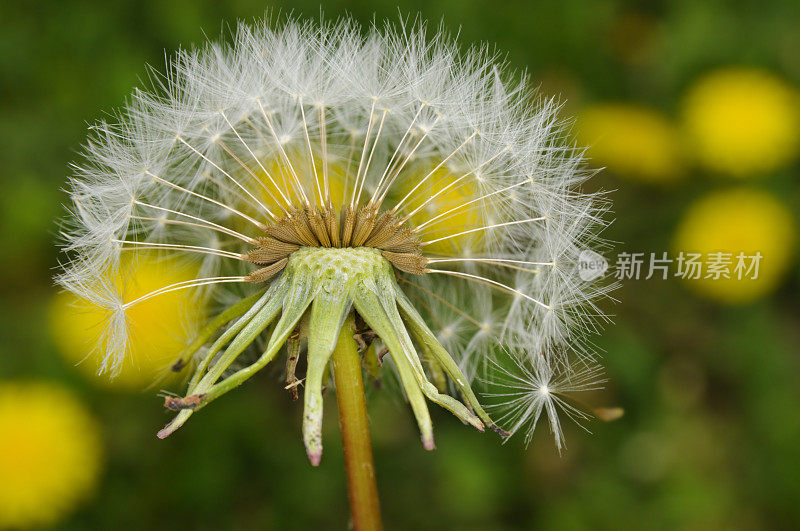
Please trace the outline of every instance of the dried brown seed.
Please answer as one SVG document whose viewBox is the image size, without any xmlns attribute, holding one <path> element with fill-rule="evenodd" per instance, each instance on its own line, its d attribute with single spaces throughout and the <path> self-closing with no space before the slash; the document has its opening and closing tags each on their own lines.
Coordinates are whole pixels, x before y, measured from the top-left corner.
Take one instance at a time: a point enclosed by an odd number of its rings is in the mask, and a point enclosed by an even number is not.
<svg viewBox="0 0 800 531">
<path fill-rule="evenodd" d="M 268 280 L 283 269 L 288 262 L 288 258 L 284 258 L 266 267 L 257 270 L 251 273 L 247 277 L 248 282 L 262 282 Z"/>
</svg>

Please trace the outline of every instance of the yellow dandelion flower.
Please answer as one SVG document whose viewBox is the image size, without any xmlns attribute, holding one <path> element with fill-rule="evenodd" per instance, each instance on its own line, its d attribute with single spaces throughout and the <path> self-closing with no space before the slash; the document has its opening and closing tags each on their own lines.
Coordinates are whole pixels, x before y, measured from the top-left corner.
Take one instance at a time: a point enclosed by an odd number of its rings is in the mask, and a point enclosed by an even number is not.
<svg viewBox="0 0 800 531">
<path fill-rule="evenodd" d="M 103 348 L 96 348 L 101 342 L 101 335 L 109 316 L 109 310 L 100 307 L 69 292 L 59 293 L 53 300 L 50 319 L 53 338 L 60 351 L 69 362 L 75 364 L 95 382 L 121 389 L 139 390 L 169 374 L 167 368 L 175 362 L 178 355 L 189 341 L 193 324 L 200 322 L 204 309 L 193 300 L 190 292 L 181 290 L 164 294 L 156 301 L 147 300 L 129 310 L 127 319 L 133 331 L 129 345 L 130 353 L 121 364 L 119 374 L 114 378 L 98 375 L 105 354 Z M 164 285 L 189 280 L 197 276 L 197 268 L 175 259 L 160 259 L 148 253 L 138 253 L 135 264 L 129 259 L 114 276 L 114 284 L 129 297 L 136 298 Z"/>
<path fill-rule="evenodd" d="M 800 148 L 800 98 L 796 89 L 768 72 L 746 68 L 729 68 L 710 73 L 694 84 L 689 90 L 683 105 L 683 119 L 689 144 L 699 162 L 710 170 L 737 177 L 773 171 L 794 160 Z"/>
<path fill-rule="evenodd" d="M 639 181 L 654 183 L 673 181 L 682 174 L 682 155 L 681 144 L 677 130 L 663 114 L 647 107 L 623 103 L 604 103 L 588 107 L 579 115 L 577 129 L 580 143 L 590 145 L 589 154 L 597 163 L 605 166 L 614 173 Z"/>
<path fill-rule="evenodd" d="M 724 303 L 745 303 L 772 292 L 777 286 L 789 267 L 795 240 L 795 231 L 791 214 L 780 202 L 766 192 L 750 189 L 733 189 L 713 193 L 701 199 L 689 208 L 678 228 L 674 240 L 675 252 L 700 253 L 706 268 L 698 278 L 688 280 L 690 286 L 700 294 Z M 739 279 L 735 270 L 739 253 L 743 253 L 744 257 L 760 255 L 757 278 L 752 278 L 755 270 Z M 711 254 L 724 253 L 720 259 L 731 262 L 723 268 L 729 271 L 729 278 L 718 277 L 707 269 Z M 747 259 L 743 267 L 750 269 L 752 260 Z"/>
<path fill-rule="evenodd" d="M 98 426 L 78 400 L 66 389 L 51 383 L 15 382 L 0 382 L 0 487 L 0 528 L 14 528 L 52 525 L 63 517 L 92 492 L 98 480 L 102 451 Z"/>
</svg>

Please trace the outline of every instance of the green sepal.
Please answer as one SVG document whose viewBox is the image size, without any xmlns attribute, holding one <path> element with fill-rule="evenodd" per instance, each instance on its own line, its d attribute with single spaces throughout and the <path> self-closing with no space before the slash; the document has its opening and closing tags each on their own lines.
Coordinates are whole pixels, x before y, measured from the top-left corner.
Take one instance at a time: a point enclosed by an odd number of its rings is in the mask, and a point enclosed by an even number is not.
<svg viewBox="0 0 800 531">
<path fill-rule="evenodd" d="M 261 356 L 252 364 L 239 370 L 222 381 L 211 387 L 205 395 L 205 400 L 209 401 L 215 399 L 240 385 L 265 366 L 273 359 L 304 314 L 314 297 L 316 288 L 309 275 L 302 271 L 298 274 L 287 268 L 281 278 L 286 280 L 288 289 L 283 296 L 276 299 L 279 306 L 282 301 L 282 311 L 281 316 L 271 334 L 267 347 Z"/>
<path fill-rule="evenodd" d="M 189 389 L 191 394 L 201 394 L 213 386 L 228 368 L 236 359 L 273 321 L 281 310 L 281 299 L 286 290 L 284 284 L 280 283 L 276 290 L 272 293 L 264 305 L 245 325 L 230 343 L 225 351 L 214 363 L 194 390 Z M 203 405 L 210 401 L 210 397 L 203 401 Z"/>
<path fill-rule="evenodd" d="M 286 290 L 286 284 L 279 279 L 232 325 L 215 341 L 196 370 L 190 383 L 186 395 L 188 397 L 198 397 L 199 403 L 191 408 L 182 409 L 170 423 L 157 434 L 161 438 L 166 437 L 182 426 L 195 411 L 205 406 L 215 398 L 205 391 L 220 377 L 223 371 L 274 319 L 280 306 L 281 300 Z M 223 355 L 212 368 L 209 373 L 205 373 L 206 368 L 217 353 L 229 340 L 231 344 Z M 229 361 L 223 361 L 228 356 Z"/>
<path fill-rule="evenodd" d="M 274 299 L 275 291 L 275 284 L 270 289 L 259 298 L 240 318 L 221 334 L 219 338 L 212 344 L 197 367 L 188 386 L 188 394 L 192 394 L 203 376 L 204 376 L 209 365 L 219 351 L 233 339 L 261 309 L 269 300 Z"/>
<path fill-rule="evenodd" d="M 329 291 L 321 288 L 312 305 L 309 325 L 308 348 L 308 366 L 306 375 L 304 395 L 303 437 L 309 459 L 315 467 L 319 462 L 322 452 L 322 438 L 321 434 L 323 411 L 322 387 L 325 370 L 332 354 L 346 316 L 353 304 L 345 287 Z"/>
<path fill-rule="evenodd" d="M 483 424 L 466 406 L 451 396 L 442 393 L 427 379 L 418 355 L 402 321 L 395 302 L 395 296 L 398 291 L 393 285 L 395 279 L 378 277 L 373 285 L 376 289 L 365 289 L 356 295 L 356 308 L 363 307 L 365 312 L 371 311 L 368 319 L 360 308 L 359 313 L 385 343 L 391 352 L 413 410 L 417 413 L 417 418 L 426 448 L 433 446 L 432 426 L 429 430 L 427 423 L 431 421 L 423 398 L 419 398 L 419 402 L 415 403 L 419 391 L 430 400 L 450 411 L 464 422 L 472 425 L 478 429 L 483 431 Z"/>
<path fill-rule="evenodd" d="M 430 400 L 449 410 L 464 422 L 470 424 L 480 431 L 484 429 L 483 423 L 462 403 L 449 395 L 441 393 L 427 378 L 419 357 L 398 310 L 396 302 L 398 296 L 403 295 L 392 276 L 388 278 L 381 277 L 377 278 L 378 297 L 384 309 L 406 355 L 412 366 L 414 375 L 417 379 L 418 383 L 426 397 Z"/>
<path fill-rule="evenodd" d="M 411 333 L 420 345 L 439 363 L 450 378 L 455 384 L 467 402 L 481 420 L 489 427 L 499 433 L 504 434 L 503 430 L 496 425 L 482 407 L 475 394 L 469 385 L 467 379 L 457 364 L 436 338 L 423 319 L 402 291 L 397 289 L 396 300 Z"/>
<path fill-rule="evenodd" d="M 175 364 L 183 362 L 188 367 L 189 361 L 193 359 L 196 352 L 203 347 L 218 330 L 231 320 L 239 317 L 247 312 L 263 298 L 266 291 L 266 287 L 225 309 L 198 332 L 193 342 L 183 349 L 177 358 Z"/>
<path fill-rule="evenodd" d="M 432 423 L 425 399 L 417 380 L 414 376 L 405 350 L 401 345 L 400 339 L 397 335 L 376 293 L 377 288 L 371 278 L 369 283 L 362 284 L 361 288 L 354 293 L 353 299 L 354 305 L 360 316 L 379 336 L 389 350 L 397 368 L 404 391 L 417 421 L 420 430 L 423 443 L 426 449 L 433 449 L 434 443 Z"/>
</svg>

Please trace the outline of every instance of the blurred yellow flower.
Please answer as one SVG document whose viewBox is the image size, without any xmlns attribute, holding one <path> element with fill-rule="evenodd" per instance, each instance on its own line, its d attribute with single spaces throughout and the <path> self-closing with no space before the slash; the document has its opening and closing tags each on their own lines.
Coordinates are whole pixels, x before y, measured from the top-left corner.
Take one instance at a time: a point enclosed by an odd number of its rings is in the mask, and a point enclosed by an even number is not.
<svg viewBox="0 0 800 531">
<path fill-rule="evenodd" d="M 261 185 L 257 193 L 259 201 L 279 215 L 281 207 L 287 207 L 286 199 L 293 201 L 299 199 L 291 192 L 294 179 L 298 179 L 306 190 L 314 191 L 316 198 L 320 193 L 325 194 L 324 185 L 326 173 L 328 180 L 328 186 L 333 204 L 342 204 L 345 191 L 345 184 L 349 184 L 348 199 L 352 193 L 352 187 L 357 167 L 353 166 L 349 168 L 339 162 L 330 162 L 334 157 L 328 157 L 328 163 L 325 167 L 322 159 L 315 156 L 313 169 L 306 153 L 292 151 L 286 154 L 293 161 L 291 166 L 287 165 L 281 158 L 274 159 L 251 171 Z M 317 181 L 312 177 L 315 171 L 317 176 Z M 314 202 L 314 197 L 309 197 L 310 202 Z"/>
<path fill-rule="evenodd" d="M 457 255 L 468 249 L 475 251 L 480 250 L 484 235 L 480 232 L 460 234 L 483 225 L 483 217 L 479 209 L 484 205 L 479 202 L 467 204 L 476 197 L 475 186 L 470 178 L 462 178 L 465 172 L 453 172 L 444 165 L 438 168 L 418 167 L 419 179 L 407 179 L 408 184 L 399 189 L 398 198 L 402 198 L 431 173 L 430 177 L 413 194 L 416 198 L 406 203 L 404 210 L 409 213 L 415 213 L 410 217 L 414 226 L 418 226 L 439 216 L 436 220 L 423 228 L 423 239 L 432 240 L 442 239 L 426 247 L 434 255 Z"/>
<path fill-rule="evenodd" d="M 80 402 L 67 390 L 55 384 L 24 382 L 0 382 L 0 528 L 38 527 L 54 524 L 94 490 L 100 470 L 102 451 L 99 428 Z"/>
<path fill-rule="evenodd" d="M 576 128 L 579 144 L 590 146 L 589 155 L 596 164 L 604 166 L 616 174 L 636 180 L 655 183 L 672 181 L 681 175 L 683 164 L 680 138 L 676 129 L 666 116 L 655 110 L 642 106 L 623 103 L 603 103 L 588 107 L 579 115 Z"/>
<path fill-rule="evenodd" d="M 674 240 L 675 253 L 701 253 L 706 267 L 711 253 L 730 253 L 730 278 L 715 278 L 706 269 L 698 279 L 688 279 L 689 285 L 700 294 L 724 303 L 745 303 L 772 292 L 777 286 L 790 265 L 796 237 L 794 225 L 790 211 L 772 196 L 764 192 L 752 189 L 731 189 L 710 194 L 700 199 L 689 208 L 678 227 Z M 739 279 L 734 270 L 739 252 L 749 256 L 762 255 L 758 267 L 758 277 L 754 279 L 746 275 Z"/>
<path fill-rule="evenodd" d="M 120 389 L 139 390 L 170 375 L 168 368 L 191 339 L 191 335 L 204 315 L 204 309 L 192 296 L 192 290 L 178 290 L 164 294 L 131 307 L 127 313 L 131 331 L 129 346 L 130 351 L 121 364 L 119 375 L 112 379 L 107 375 L 97 375 L 106 349 L 98 348 L 110 312 L 83 300 L 68 292 L 59 293 L 52 302 L 50 323 L 54 341 L 66 359 L 77 366 L 95 382 Z M 157 257 L 154 253 L 137 253 L 135 260 L 125 260 L 113 280 L 129 301 L 167 285 L 196 278 L 198 272 L 196 267 L 174 259 Z"/>
<path fill-rule="evenodd" d="M 797 156 L 800 145 L 800 98 L 796 89 L 777 77 L 765 71 L 747 68 L 729 68 L 710 73 L 695 83 L 689 90 L 685 98 L 682 111 L 688 146 L 701 164 L 711 170 L 738 177 L 773 171 L 789 163 Z"/>
</svg>

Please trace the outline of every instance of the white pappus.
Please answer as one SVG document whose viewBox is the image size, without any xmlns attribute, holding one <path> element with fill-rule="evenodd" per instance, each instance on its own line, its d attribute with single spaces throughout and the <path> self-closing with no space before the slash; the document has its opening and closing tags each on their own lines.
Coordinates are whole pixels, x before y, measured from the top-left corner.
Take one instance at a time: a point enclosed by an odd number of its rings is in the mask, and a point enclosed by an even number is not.
<svg viewBox="0 0 800 531">
<path fill-rule="evenodd" d="M 473 382 L 494 365 L 519 388 L 541 390 L 554 372 L 582 383 L 565 387 L 565 393 L 584 389 L 588 373 L 594 383 L 597 370 L 589 337 L 606 318 L 594 302 L 611 288 L 600 281 L 583 282 L 576 271 L 581 250 L 604 248 L 599 236 L 609 204 L 602 195 L 582 193 L 580 186 L 591 175 L 569 138 L 568 123 L 559 118 L 559 104 L 530 90 L 527 76 L 512 72 L 486 45 L 464 51 L 442 28 L 430 29 L 424 23 L 363 29 L 349 19 L 310 24 L 289 18 L 238 25 L 231 43 L 213 43 L 180 52 L 169 62 L 166 74 L 153 73 L 150 89 L 135 90 L 113 123 L 96 124 L 70 182 L 71 208 L 63 230 L 66 259 L 58 281 L 63 287 L 109 310 L 111 317 L 98 347 L 106 350 L 102 370 L 115 373 L 127 352 L 126 308 L 169 291 L 192 288 L 199 300 L 227 301 L 220 309 L 263 288 L 266 295 L 228 320 L 208 318 L 216 327 L 193 353 L 196 375 L 185 398 L 171 403 L 184 419 L 232 376 L 237 357 L 235 331 L 279 296 L 284 297 L 264 324 L 276 326 L 266 349 L 280 347 L 312 312 L 321 296 L 317 291 L 296 308 L 291 275 L 303 276 L 298 249 L 372 249 L 393 276 L 364 281 L 357 290 L 387 282 L 392 299 L 381 299 L 388 322 L 364 314 L 370 302 L 349 291 L 330 311 L 357 311 L 402 372 L 398 349 L 407 354 L 409 379 L 402 382 L 427 442 L 426 412 L 414 399 L 413 380 L 426 396 L 477 427 L 493 425 L 470 395 L 461 375 Z M 143 250 L 200 261 L 197 279 L 170 285 L 131 301 L 103 278 L 132 262 L 122 259 Z M 510 398 L 503 425 L 512 432 L 536 420 L 544 407 L 549 416 L 554 402 L 536 393 L 533 399 Z M 450 382 L 431 391 L 427 378 L 433 370 L 425 329 L 456 363 L 439 360 Z M 317 449 L 312 426 L 305 435 L 310 457 Z M 553 409 L 551 423 L 560 449 L 562 437 Z M 218 347 L 204 348 L 222 331 Z M 464 395 L 466 406 L 444 394 Z M 497 356 L 503 345 L 511 345 L 508 356 Z M 315 407 L 312 389 L 306 407 Z"/>
</svg>

